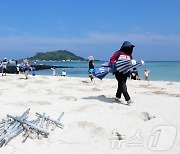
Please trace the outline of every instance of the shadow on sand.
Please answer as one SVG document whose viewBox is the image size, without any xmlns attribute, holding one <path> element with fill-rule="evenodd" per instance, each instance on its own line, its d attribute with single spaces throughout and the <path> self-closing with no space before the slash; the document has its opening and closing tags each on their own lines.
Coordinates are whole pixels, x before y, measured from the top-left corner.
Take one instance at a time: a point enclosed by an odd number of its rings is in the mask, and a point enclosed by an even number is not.
<svg viewBox="0 0 180 154">
<path fill-rule="evenodd" d="M 17 79 L 22 79 L 26 80 L 26 78 L 21 77 Z"/>
<path fill-rule="evenodd" d="M 85 97 L 82 99 L 93 100 L 97 100 L 101 101 L 105 103 L 115 103 L 125 105 L 127 106 L 127 104 L 122 101 L 115 101 L 115 98 L 109 98 L 104 95 L 100 95 L 98 96 L 93 96 Z"/>
<path fill-rule="evenodd" d="M 114 98 L 109 98 L 104 95 L 100 95 L 98 96 L 93 96 L 85 97 L 82 99 L 93 100 L 97 100 L 107 103 L 115 103 Z"/>
</svg>

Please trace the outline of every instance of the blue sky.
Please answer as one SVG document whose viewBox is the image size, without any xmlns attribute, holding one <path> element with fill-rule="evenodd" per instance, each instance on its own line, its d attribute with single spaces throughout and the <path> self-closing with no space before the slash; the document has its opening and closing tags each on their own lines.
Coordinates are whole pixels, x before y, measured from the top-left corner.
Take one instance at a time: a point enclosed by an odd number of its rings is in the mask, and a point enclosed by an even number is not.
<svg viewBox="0 0 180 154">
<path fill-rule="evenodd" d="M 29 57 L 34 55 L 38 52 L 44 52 L 65 49 L 85 58 L 91 55 L 98 59 L 108 60 L 115 51 L 119 49 L 123 42 L 123 41 L 127 40 L 131 42 L 136 46 L 134 49 L 133 57 L 138 60 L 180 60 L 180 0 L 28 0 L 0 0 L 0 59 L 6 57 L 10 59 L 17 59 Z"/>
</svg>

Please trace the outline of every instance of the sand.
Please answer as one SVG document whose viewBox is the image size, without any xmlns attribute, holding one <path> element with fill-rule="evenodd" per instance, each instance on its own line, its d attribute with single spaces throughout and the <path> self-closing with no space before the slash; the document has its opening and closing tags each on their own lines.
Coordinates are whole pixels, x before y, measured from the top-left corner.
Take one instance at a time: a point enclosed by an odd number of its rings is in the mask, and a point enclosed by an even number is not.
<svg viewBox="0 0 180 154">
<path fill-rule="evenodd" d="M 23 138 L 22 133 L 13 139 L 5 146 L 0 149 L 1 154 L 45 154 L 74 153 L 91 154 L 142 153 L 180 153 L 180 111 L 180 82 L 156 81 L 150 81 L 149 83 L 145 81 L 127 81 L 128 89 L 130 95 L 134 103 L 130 106 L 125 105 L 124 99 L 122 96 L 122 102 L 118 103 L 113 100 L 117 89 L 117 81 L 114 79 L 105 79 L 101 80 L 97 79 L 92 84 L 88 78 L 81 78 L 49 76 L 29 76 L 29 80 L 25 80 L 23 75 L 13 75 L 7 74 L 7 76 L 0 77 L 0 121 L 8 115 L 20 116 L 26 110 L 30 107 L 30 113 L 28 119 L 36 119 L 35 112 L 45 113 L 56 120 L 63 111 L 65 113 L 61 122 L 65 125 L 64 129 L 57 128 L 49 134 L 48 138 L 36 139 L 32 139 L 28 138 L 26 142 L 22 143 Z"/>
</svg>

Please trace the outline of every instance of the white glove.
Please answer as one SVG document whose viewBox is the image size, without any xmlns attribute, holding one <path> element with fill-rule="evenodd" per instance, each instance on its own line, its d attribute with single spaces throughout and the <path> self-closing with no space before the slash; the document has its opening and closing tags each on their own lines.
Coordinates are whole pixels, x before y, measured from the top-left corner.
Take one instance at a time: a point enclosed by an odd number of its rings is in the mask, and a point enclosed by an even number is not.
<svg viewBox="0 0 180 154">
<path fill-rule="evenodd" d="M 141 59 L 141 63 L 143 66 L 145 62 L 142 60 Z"/>
<path fill-rule="evenodd" d="M 131 61 L 133 66 L 134 65 L 136 64 L 136 60 L 133 60 Z"/>
</svg>

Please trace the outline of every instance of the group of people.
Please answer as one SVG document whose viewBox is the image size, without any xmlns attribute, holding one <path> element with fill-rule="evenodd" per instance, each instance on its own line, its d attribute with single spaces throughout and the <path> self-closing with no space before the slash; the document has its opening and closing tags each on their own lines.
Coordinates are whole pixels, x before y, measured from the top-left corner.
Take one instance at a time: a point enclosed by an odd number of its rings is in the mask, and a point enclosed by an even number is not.
<svg viewBox="0 0 180 154">
<path fill-rule="evenodd" d="M 51 70 L 52 70 L 52 74 L 53 76 L 57 76 L 56 67 L 52 67 Z M 66 70 L 64 69 L 63 68 L 61 76 L 65 76 L 64 77 L 66 76 Z"/>
<path fill-rule="evenodd" d="M 126 82 L 128 77 L 129 77 L 133 80 L 141 80 L 141 79 L 138 74 L 138 72 L 136 68 L 134 68 L 130 75 L 129 72 L 125 73 L 125 74 L 121 72 L 117 71 L 114 72 L 115 77 L 118 82 L 118 86 L 115 99 L 116 101 L 120 101 L 121 97 L 122 93 L 124 97 L 128 105 L 129 105 L 134 102 L 132 101 L 130 96 L 127 90 L 127 87 Z M 115 52 L 110 59 L 110 61 L 109 62 L 111 67 L 115 66 L 115 62 L 118 60 L 124 59 L 131 60 L 133 59 L 132 55 L 135 45 L 132 44 L 128 41 L 124 41 L 122 45 L 119 50 L 115 51 Z M 89 76 L 92 82 L 93 78 L 93 73 L 92 73 L 94 69 L 94 59 L 91 55 L 89 58 Z M 144 72 L 145 78 L 145 80 L 149 81 L 149 72 L 151 71 L 146 68 Z"/>
<path fill-rule="evenodd" d="M 22 64 L 18 64 L 16 60 L 16 74 L 20 74 L 20 72 L 23 72 L 24 76 L 25 74 L 25 79 L 28 79 L 28 75 L 31 68 L 29 63 L 28 60 L 29 59 L 24 59 Z M 2 68 L 2 76 L 6 76 L 7 71 L 7 67 L 8 63 L 9 63 L 7 58 L 5 58 L 1 61 L 1 65 L 0 65 Z M 53 67 L 51 68 L 53 72 L 53 76 L 56 76 L 56 69 L 57 68 Z M 64 69 L 63 68 L 61 76 L 66 76 L 66 70 Z"/>
<path fill-rule="evenodd" d="M 130 79 L 133 80 L 141 80 L 141 79 L 138 74 L 138 72 L 136 68 L 133 68 L 133 70 L 130 75 Z M 146 67 L 144 71 L 145 81 L 148 81 L 149 83 L 149 75 L 150 69 L 149 71 Z"/>
<path fill-rule="evenodd" d="M 10 63 L 7 58 L 4 58 L 1 63 L 2 71 L 2 76 L 6 76 L 8 64 L 10 64 Z M 25 79 L 28 79 L 28 74 L 30 67 L 30 66 L 27 59 L 26 58 L 23 62 L 23 66 L 21 67 L 23 67 L 23 71 L 25 75 Z M 20 67 L 18 65 L 16 68 L 16 72 L 18 75 L 20 71 Z"/>
</svg>

